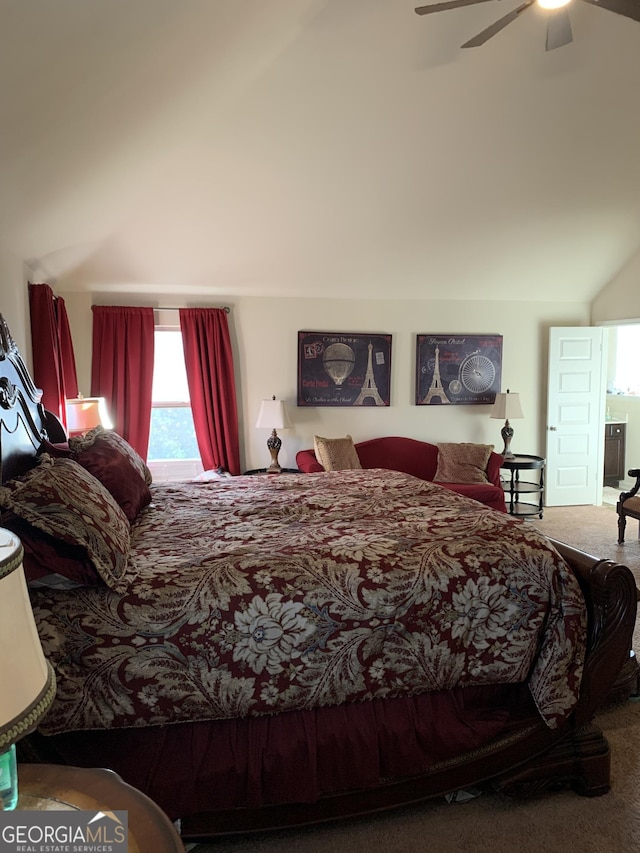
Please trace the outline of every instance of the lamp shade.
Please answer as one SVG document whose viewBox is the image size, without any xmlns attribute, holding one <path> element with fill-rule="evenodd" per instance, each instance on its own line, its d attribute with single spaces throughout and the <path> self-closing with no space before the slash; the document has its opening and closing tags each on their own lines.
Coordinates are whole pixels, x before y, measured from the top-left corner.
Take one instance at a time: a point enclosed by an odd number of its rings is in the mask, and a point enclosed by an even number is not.
<svg viewBox="0 0 640 853">
<path fill-rule="evenodd" d="M 107 428 L 111 428 L 112 424 L 108 414 L 105 397 L 79 397 L 66 400 L 67 432 L 71 434 L 85 433 L 97 426 L 101 425 Z"/>
<path fill-rule="evenodd" d="M 18 538 L 8 530 L 0 527 L 0 752 L 6 750 L 36 727 L 41 717 L 46 713 L 55 696 L 55 676 L 51 666 L 44 657 L 34 619 L 22 566 L 23 548 Z"/>
<path fill-rule="evenodd" d="M 506 393 L 497 393 L 495 399 L 490 415 L 491 418 L 501 419 L 505 420 L 520 419 L 524 417 L 522 410 L 518 393 L 511 393 L 508 389 Z"/>
<path fill-rule="evenodd" d="M 289 429 L 291 426 L 286 407 L 284 401 L 276 400 L 275 395 L 269 400 L 262 400 L 260 409 L 255 428 L 280 429 Z"/>
</svg>

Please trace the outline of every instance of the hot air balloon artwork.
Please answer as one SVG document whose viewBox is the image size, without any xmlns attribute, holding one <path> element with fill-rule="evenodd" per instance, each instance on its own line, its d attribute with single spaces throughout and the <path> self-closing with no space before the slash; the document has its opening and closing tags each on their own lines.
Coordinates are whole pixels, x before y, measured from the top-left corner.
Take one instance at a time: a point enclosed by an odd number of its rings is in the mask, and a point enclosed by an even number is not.
<svg viewBox="0 0 640 853">
<path fill-rule="evenodd" d="M 352 372 L 355 366 L 355 354 L 353 349 L 349 345 L 342 343 L 332 343 L 324 351 L 322 359 L 324 369 L 331 379 L 337 386 L 341 386 Z"/>
<path fill-rule="evenodd" d="M 312 332 L 298 332 L 298 406 L 390 406 L 391 334 Z"/>
</svg>

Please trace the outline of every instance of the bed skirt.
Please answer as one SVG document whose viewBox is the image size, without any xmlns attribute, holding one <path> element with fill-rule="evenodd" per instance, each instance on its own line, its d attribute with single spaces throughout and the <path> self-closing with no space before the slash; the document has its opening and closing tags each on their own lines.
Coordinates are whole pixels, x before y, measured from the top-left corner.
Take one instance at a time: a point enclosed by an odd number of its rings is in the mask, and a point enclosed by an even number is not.
<svg viewBox="0 0 640 853">
<path fill-rule="evenodd" d="M 534 707 L 526 685 L 504 685 L 460 688 L 417 696 L 355 703 L 335 707 L 234 720 L 177 724 L 170 726 L 68 733 L 47 737 L 35 733 L 24 743 L 22 760 L 44 761 L 82 766 L 110 767 L 129 783 L 148 795 L 174 820 L 199 812 L 287 803 L 314 803 L 324 795 L 337 792 L 377 787 L 381 781 L 418 775 L 436 764 L 458 757 L 491 741 L 525 715 L 530 716 Z"/>
</svg>

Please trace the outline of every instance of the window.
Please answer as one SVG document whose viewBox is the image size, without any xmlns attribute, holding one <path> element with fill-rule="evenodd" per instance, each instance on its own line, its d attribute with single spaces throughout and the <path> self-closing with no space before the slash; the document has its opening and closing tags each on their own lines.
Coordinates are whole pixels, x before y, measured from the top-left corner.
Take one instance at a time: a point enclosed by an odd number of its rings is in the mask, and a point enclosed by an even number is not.
<svg viewBox="0 0 640 853">
<path fill-rule="evenodd" d="M 151 423 L 148 457 L 148 463 L 155 480 L 173 480 L 190 478 L 203 471 L 193 424 L 184 359 L 182 336 L 179 328 L 169 327 L 156 327 L 154 335 L 155 344 Z"/>
<path fill-rule="evenodd" d="M 637 368 L 640 360 L 640 325 L 629 324 L 616 327 L 615 342 L 615 364 L 613 386 L 609 391 L 610 394 L 633 396 L 640 396 L 640 373 Z"/>
</svg>

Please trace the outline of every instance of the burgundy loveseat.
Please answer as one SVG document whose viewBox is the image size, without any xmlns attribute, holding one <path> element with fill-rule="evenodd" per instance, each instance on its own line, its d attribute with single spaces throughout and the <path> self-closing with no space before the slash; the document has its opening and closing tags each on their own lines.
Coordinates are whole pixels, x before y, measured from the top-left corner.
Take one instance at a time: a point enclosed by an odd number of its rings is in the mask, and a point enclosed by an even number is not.
<svg viewBox="0 0 640 853">
<path fill-rule="evenodd" d="M 434 483 L 438 462 L 438 446 L 411 438 L 394 436 L 375 438 L 354 444 L 362 468 L 379 468 L 400 471 Z M 486 471 L 488 483 L 459 483 L 439 482 L 438 484 L 465 496 L 472 498 L 496 510 L 506 512 L 505 496 L 500 479 L 500 469 L 503 459 L 501 455 L 491 452 Z M 299 469 L 306 474 L 324 471 L 322 465 L 318 462 L 313 449 L 307 449 L 297 452 L 296 461 Z"/>
</svg>

